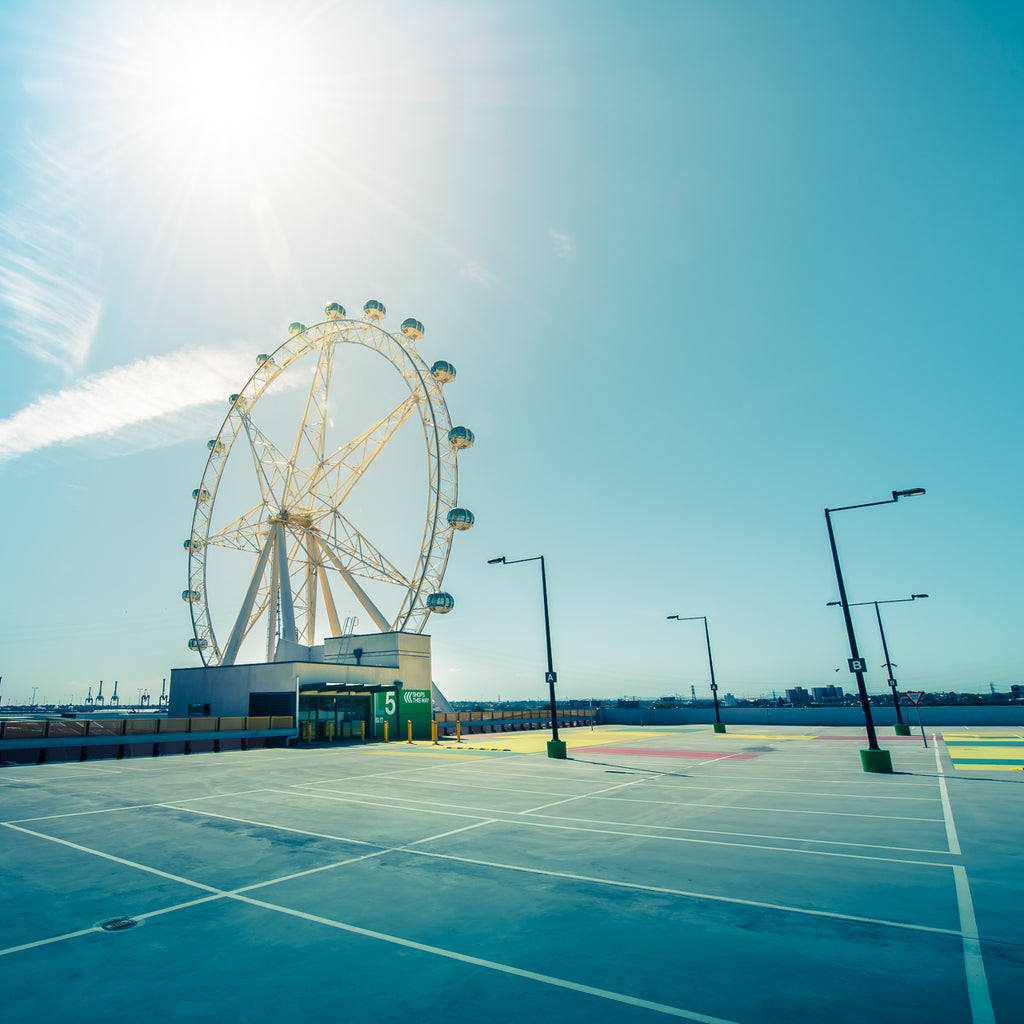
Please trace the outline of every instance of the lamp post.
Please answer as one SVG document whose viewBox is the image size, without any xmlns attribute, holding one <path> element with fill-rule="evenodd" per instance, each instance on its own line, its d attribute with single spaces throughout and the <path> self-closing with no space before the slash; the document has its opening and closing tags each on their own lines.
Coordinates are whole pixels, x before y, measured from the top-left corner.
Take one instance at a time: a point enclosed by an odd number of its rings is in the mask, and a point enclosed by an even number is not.
<svg viewBox="0 0 1024 1024">
<path fill-rule="evenodd" d="M 707 616 L 682 617 L 678 615 L 669 615 L 667 620 L 688 621 L 703 620 L 704 624 L 711 681 L 710 687 L 713 697 L 716 723 L 713 730 L 717 733 L 725 733 L 726 729 L 720 718 L 720 709 L 717 694 L 717 684 L 715 679 L 709 634 Z"/>
<path fill-rule="evenodd" d="M 873 604 L 875 608 L 884 654 L 886 659 L 885 666 L 888 672 L 888 685 L 891 687 L 897 719 L 895 729 L 896 735 L 909 735 L 909 727 L 903 722 L 898 691 L 896 681 L 893 676 L 893 665 L 890 658 L 879 609 L 880 603 L 903 603 L 928 598 L 928 594 L 913 594 L 909 598 L 867 602 L 854 602 L 849 607 Z M 828 602 L 827 606 L 838 606 L 841 602 Z"/>
<path fill-rule="evenodd" d="M 553 666 L 544 555 L 521 559 L 509 559 L 504 556 L 489 559 L 487 564 L 500 564 L 505 565 L 533 561 L 540 561 L 547 659 L 546 681 L 549 687 L 550 709 L 552 725 L 552 740 L 547 743 L 547 753 L 549 758 L 566 759 L 566 742 L 559 740 L 555 691 L 556 674 Z"/>
<path fill-rule="evenodd" d="M 867 772 L 892 773 L 891 753 L 879 748 L 873 722 L 864 679 L 864 662 L 859 655 L 831 520 L 831 513 L 841 511 L 875 506 L 897 502 L 902 497 L 919 496 L 925 493 L 925 488 L 914 488 L 892 492 L 892 499 L 862 504 L 826 509 L 824 511 L 842 608 L 850 646 L 851 657 L 849 661 L 850 670 L 855 674 L 861 703 L 864 714 L 869 749 L 860 751 L 863 770 Z"/>
</svg>

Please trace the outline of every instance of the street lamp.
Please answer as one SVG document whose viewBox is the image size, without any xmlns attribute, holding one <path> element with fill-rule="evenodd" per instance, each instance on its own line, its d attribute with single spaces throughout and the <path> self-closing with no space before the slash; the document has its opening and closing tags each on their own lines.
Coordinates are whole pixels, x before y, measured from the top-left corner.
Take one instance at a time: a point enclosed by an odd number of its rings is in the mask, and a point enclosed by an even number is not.
<svg viewBox="0 0 1024 1024">
<path fill-rule="evenodd" d="M 891 754 L 879 748 L 873 722 L 863 674 L 865 665 L 858 652 L 857 646 L 831 520 L 831 513 L 841 511 L 894 503 L 902 497 L 925 495 L 925 488 L 913 488 L 908 490 L 892 491 L 892 499 L 824 510 L 841 603 L 850 646 L 851 657 L 849 661 L 850 670 L 855 673 L 861 703 L 864 714 L 869 749 L 860 751 L 863 770 L 867 772 L 892 773 Z"/>
<path fill-rule="evenodd" d="M 704 623 L 711 681 L 710 687 L 713 695 L 716 722 L 714 728 L 715 733 L 725 733 L 726 729 L 720 718 L 720 711 L 717 693 L 718 688 L 715 679 L 707 619 L 705 616 L 682 617 L 678 615 L 670 615 L 667 620 L 688 621 L 703 620 Z"/>
<path fill-rule="evenodd" d="M 888 685 L 891 687 L 897 719 L 895 730 L 897 735 L 909 735 L 909 726 L 904 724 L 901 713 L 900 702 L 896 681 L 893 677 L 893 666 L 889 654 L 879 609 L 880 603 L 903 603 L 928 598 L 928 594 L 913 594 L 909 598 L 867 602 L 854 602 L 849 607 L 871 604 L 875 607 L 882 645 L 886 660 L 885 666 L 888 672 Z M 836 606 L 841 602 L 827 602 L 827 606 Z"/>
<path fill-rule="evenodd" d="M 547 753 L 549 758 L 566 759 L 566 742 L 559 740 L 555 689 L 556 675 L 553 666 L 544 555 L 521 559 L 508 559 L 504 556 L 489 559 L 487 564 L 500 564 L 505 565 L 533 561 L 540 561 L 547 659 L 546 681 L 549 687 L 551 720 L 552 724 L 552 740 L 547 743 Z"/>
</svg>

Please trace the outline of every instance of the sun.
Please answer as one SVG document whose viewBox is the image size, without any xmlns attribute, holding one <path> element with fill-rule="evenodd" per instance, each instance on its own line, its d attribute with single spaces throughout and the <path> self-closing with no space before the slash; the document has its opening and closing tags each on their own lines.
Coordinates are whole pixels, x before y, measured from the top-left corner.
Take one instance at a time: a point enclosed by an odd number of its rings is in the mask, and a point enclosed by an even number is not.
<svg viewBox="0 0 1024 1024">
<path fill-rule="evenodd" d="M 234 4 L 200 6 L 185 3 L 147 9 L 147 18 L 135 20 L 128 31 L 116 37 L 116 60 L 111 70 L 111 116 L 129 147 L 155 158 L 164 169 L 204 167 L 210 173 L 258 174 L 261 162 L 273 163 L 273 155 L 296 142 L 311 124 L 324 99 L 299 49 L 293 28 L 283 16 L 283 7 Z"/>
</svg>

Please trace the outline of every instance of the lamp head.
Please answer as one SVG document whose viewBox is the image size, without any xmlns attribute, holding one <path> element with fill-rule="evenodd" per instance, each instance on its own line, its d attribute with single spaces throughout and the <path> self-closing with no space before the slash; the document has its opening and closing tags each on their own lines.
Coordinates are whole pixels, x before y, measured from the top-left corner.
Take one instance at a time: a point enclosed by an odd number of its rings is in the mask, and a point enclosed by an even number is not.
<svg viewBox="0 0 1024 1024">
<path fill-rule="evenodd" d="M 901 497 L 919 496 L 925 494 L 926 492 L 924 488 L 911 488 L 911 489 L 892 491 L 892 497 L 895 502 Z"/>
<path fill-rule="evenodd" d="M 911 594 L 911 600 L 926 598 L 930 596 L 927 594 Z"/>
<path fill-rule="evenodd" d="M 670 615 L 665 617 L 668 619 L 671 620 L 675 619 L 676 620 L 680 619 L 678 615 Z"/>
<path fill-rule="evenodd" d="M 506 556 L 500 556 L 488 560 L 488 564 L 506 564 Z"/>
<path fill-rule="evenodd" d="M 841 605 L 842 601 L 834 601 L 830 602 L 827 602 L 827 606 L 834 606 Z"/>
</svg>

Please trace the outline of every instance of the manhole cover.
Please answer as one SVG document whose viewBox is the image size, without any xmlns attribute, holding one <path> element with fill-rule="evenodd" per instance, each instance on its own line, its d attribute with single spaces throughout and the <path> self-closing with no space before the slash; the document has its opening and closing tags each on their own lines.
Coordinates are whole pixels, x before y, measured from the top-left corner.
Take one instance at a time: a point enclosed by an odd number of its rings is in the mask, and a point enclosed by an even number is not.
<svg viewBox="0 0 1024 1024">
<path fill-rule="evenodd" d="M 129 929 L 134 927 L 139 923 L 136 920 L 124 917 L 118 917 L 103 922 L 100 926 L 103 930 L 112 931 L 120 931 Z"/>
</svg>

